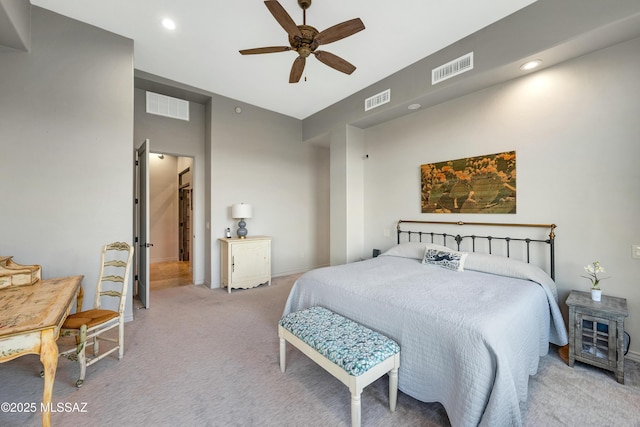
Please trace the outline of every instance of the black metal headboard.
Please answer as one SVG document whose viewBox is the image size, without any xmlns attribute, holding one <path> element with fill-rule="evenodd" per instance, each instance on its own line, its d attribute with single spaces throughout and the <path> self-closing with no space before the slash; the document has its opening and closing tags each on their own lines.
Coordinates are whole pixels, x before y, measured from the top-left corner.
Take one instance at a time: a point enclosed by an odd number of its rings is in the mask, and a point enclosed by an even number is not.
<svg viewBox="0 0 640 427">
<path fill-rule="evenodd" d="M 507 257 L 511 256 L 511 242 L 517 242 L 524 246 L 526 257 L 526 262 L 530 263 L 531 243 L 549 245 L 549 252 L 550 274 L 551 278 L 555 280 L 555 253 L 554 248 L 555 232 L 556 224 L 523 224 L 501 223 L 465 222 L 427 221 L 399 220 L 397 223 L 397 243 L 401 243 L 401 235 L 405 233 L 408 237 L 408 241 L 412 241 L 412 236 L 416 236 L 418 242 L 423 242 L 423 238 L 430 238 L 429 243 L 441 243 L 447 247 L 447 237 L 455 242 L 460 251 L 462 242 L 466 239 L 471 241 L 471 252 L 476 252 L 476 241 L 487 241 L 488 253 L 491 254 L 493 250 L 492 245 L 492 241 L 499 241 L 504 242 Z M 505 237 L 469 235 L 451 234 L 444 232 L 420 231 L 403 230 L 401 226 L 404 224 L 428 224 L 442 226 L 442 225 L 469 226 L 517 227 L 522 228 L 532 227 L 539 228 L 549 228 L 549 233 L 548 238 L 544 239 L 523 237 Z M 435 242 L 434 239 L 437 235 L 443 242 Z"/>
</svg>

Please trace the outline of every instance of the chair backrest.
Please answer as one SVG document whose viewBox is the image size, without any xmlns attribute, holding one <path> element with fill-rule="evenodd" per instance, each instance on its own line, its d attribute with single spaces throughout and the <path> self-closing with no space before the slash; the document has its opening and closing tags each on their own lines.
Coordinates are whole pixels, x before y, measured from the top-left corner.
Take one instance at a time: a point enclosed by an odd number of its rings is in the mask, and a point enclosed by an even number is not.
<svg viewBox="0 0 640 427">
<path fill-rule="evenodd" d="M 94 308 L 100 308 L 101 304 L 101 297 L 113 297 L 119 299 L 118 304 L 118 311 L 121 315 L 124 311 L 128 287 L 128 280 L 134 251 L 134 247 L 124 242 L 114 242 L 103 246 L 101 256 L 101 266 L 96 290 Z"/>
</svg>

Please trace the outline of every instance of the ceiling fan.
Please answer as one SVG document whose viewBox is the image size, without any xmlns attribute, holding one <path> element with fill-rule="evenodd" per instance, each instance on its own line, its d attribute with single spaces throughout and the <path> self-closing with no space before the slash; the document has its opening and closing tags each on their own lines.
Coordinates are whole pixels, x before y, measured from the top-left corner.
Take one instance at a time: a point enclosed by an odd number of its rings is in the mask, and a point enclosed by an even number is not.
<svg viewBox="0 0 640 427">
<path fill-rule="evenodd" d="M 340 57 L 326 51 L 316 50 L 318 46 L 340 40 L 365 29 L 363 22 L 357 18 L 335 25 L 320 32 L 315 28 L 306 24 L 306 10 L 311 4 L 312 0 L 298 0 L 298 4 L 303 10 L 303 25 L 297 25 L 277 0 L 263 1 L 273 16 L 288 34 L 290 46 L 277 46 L 240 50 L 241 55 L 273 53 L 295 50 L 299 55 L 294 61 L 290 74 L 289 83 L 297 83 L 301 78 L 306 62 L 306 58 L 312 54 L 323 63 L 343 73 L 350 74 L 357 68 L 353 65 Z"/>
</svg>

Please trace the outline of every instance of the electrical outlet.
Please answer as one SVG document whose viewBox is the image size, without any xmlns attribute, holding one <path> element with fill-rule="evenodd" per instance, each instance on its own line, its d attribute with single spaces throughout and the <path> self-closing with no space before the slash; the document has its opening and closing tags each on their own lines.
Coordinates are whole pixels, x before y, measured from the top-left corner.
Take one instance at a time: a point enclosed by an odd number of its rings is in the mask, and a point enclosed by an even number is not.
<svg viewBox="0 0 640 427">
<path fill-rule="evenodd" d="M 636 244 L 632 245 L 632 258 L 636 259 L 640 259 L 640 244 Z"/>
<path fill-rule="evenodd" d="M 385 237 L 390 237 L 390 229 L 386 228 L 383 231 L 384 238 Z"/>
</svg>

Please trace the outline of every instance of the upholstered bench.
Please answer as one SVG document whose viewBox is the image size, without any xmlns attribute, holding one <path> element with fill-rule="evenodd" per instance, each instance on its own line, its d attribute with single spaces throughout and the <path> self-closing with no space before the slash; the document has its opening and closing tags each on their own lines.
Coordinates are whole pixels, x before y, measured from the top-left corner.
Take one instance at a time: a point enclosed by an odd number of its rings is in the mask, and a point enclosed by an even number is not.
<svg viewBox="0 0 640 427">
<path fill-rule="evenodd" d="M 398 371 L 400 360 L 400 347 L 396 342 L 355 322 L 322 307 L 312 307 L 307 309 L 287 314 L 279 320 L 278 332 L 280 340 L 280 370 L 285 373 L 286 357 L 286 342 L 290 343 L 339 380 L 349 387 L 351 394 L 351 418 L 353 427 L 360 426 L 361 419 L 360 396 L 363 389 L 386 373 L 389 373 L 389 403 L 391 412 L 395 411 L 397 398 Z"/>
</svg>

